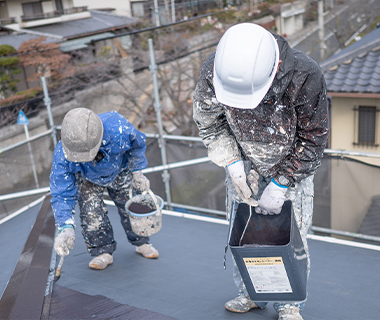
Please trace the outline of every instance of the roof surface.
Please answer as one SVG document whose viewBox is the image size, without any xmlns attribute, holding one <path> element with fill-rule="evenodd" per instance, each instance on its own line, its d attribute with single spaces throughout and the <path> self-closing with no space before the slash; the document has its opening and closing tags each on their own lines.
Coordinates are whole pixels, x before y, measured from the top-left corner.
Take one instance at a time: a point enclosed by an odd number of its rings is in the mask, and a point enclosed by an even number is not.
<svg viewBox="0 0 380 320">
<path fill-rule="evenodd" d="M 43 36 L 47 39 L 43 43 L 61 42 L 65 39 L 80 38 L 90 34 L 101 34 L 100 37 L 111 35 L 104 32 L 133 25 L 140 21 L 138 18 L 121 16 L 106 12 L 90 10 L 92 17 L 57 23 L 30 28 L 9 34 L 0 35 L 0 44 L 7 44 L 12 46 L 17 50 L 24 41 L 38 38 Z M 75 49 L 86 47 L 82 41 L 79 43 L 70 43 L 64 46 L 66 52 L 71 45 Z M 87 42 L 97 36 L 93 36 L 90 40 L 85 39 Z M 11 30 L 8 28 L 4 27 L 5 30 Z"/>
<path fill-rule="evenodd" d="M 137 23 L 140 21 L 138 18 L 122 16 L 117 15 L 110 13 L 91 10 L 91 18 L 87 18 L 75 20 L 68 21 L 64 22 L 30 28 L 32 30 L 54 34 L 62 36 L 65 38 L 73 38 L 83 36 L 89 34 L 104 32 L 111 29 L 116 28 L 120 28 L 132 25 Z"/>
<path fill-rule="evenodd" d="M 343 92 L 366 93 L 380 93 L 380 28 L 377 28 L 355 43 L 325 61 L 321 65 L 325 78 L 328 90 L 331 92 Z"/>
<path fill-rule="evenodd" d="M 45 34 L 34 34 L 22 32 L 15 32 L 11 34 L 0 35 L 0 45 L 6 44 L 11 46 L 18 50 L 22 43 L 29 40 L 36 39 L 43 36 L 47 39 L 43 42 L 46 43 L 50 43 L 59 42 L 62 40 L 56 37 L 49 37 Z"/>
<path fill-rule="evenodd" d="M 224 220 L 209 218 L 203 222 L 204 217 L 193 215 L 182 217 L 180 213 L 164 211 L 162 231 L 151 237 L 151 241 L 160 253 L 159 258 L 153 260 L 142 258 L 128 242 L 120 223 L 116 208 L 108 204 L 110 220 L 113 226 L 117 249 L 114 254 L 114 263 L 102 271 L 89 269 L 88 264 L 91 258 L 87 252 L 82 236 L 77 214 L 76 244 L 64 262 L 60 279 L 54 285 L 49 319 L 179 319 L 187 320 L 238 319 L 277 319 L 276 313 L 270 303 L 265 310 L 253 310 L 244 314 L 235 314 L 225 310 L 224 303 L 238 294 L 232 278 L 232 264 L 231 253 L 227 254 L 227 271 L 223 269 L 224 246 L 227 239 L 228 226 Z M 311 272 L 308 287 L 308 300 L 304 309 L 301 313 L 305 319 L 311 320 L 324 319 L 351 319 L 372 320 L 377 318 L 380 311 L 378 284 L 380 280 L 378 269 L 380 262 L 379 247 L 331 239 L 333 238 L 312 236 L 308 241 L 311 257 Z M 0 253 L 0 291 L 4 289 L 18 258 L 40 206 L 36 205 L 14 218 L 0 225 L 0 242 L 2 246 Z"/>
</svg>

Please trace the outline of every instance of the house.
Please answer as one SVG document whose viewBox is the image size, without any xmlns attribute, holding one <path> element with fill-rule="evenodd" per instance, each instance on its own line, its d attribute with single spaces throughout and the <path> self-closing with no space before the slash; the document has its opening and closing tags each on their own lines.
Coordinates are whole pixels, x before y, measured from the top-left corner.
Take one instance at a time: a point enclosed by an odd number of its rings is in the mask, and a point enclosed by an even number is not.
<svg viewBox="0 0 380 320">
<path fill-rule="evenodd" d="M 343 150 L 361 153 L 368 156 L 349 156 L 350 161 L 343 161 L 339 158 L 331 160 L 331 228 L 356 232 L 360 229 L 366 219 L 367 214 L 380 194 L 380 158 L 370 154 L 380 154 L 380 28 L 376 28 L 360 40 L 324 61 L 321 65 L 326 80 L 328 95 L 331 99 L 331 117 L 330 148 L 336 150 Z M 377 215 L 380 224 L 380 211 Z M 366 232 L 362 228 L 360 232 Z"/>
<path fill-rule="evenodd" d="M 124 49 L 128 49 L 130 45 L 130 40 L 128 36 L 114 39 L 97 42 L 95 46 L 89 46 L 92 40 L 113 36 L 114 34 L 127 32 L 141 21 L 137 18 L 117 15 L 113 13 L 106 11 L 89 10 L 86 6 L 77 7 L 73 5 L 74 1 L 60 1 L 26 2 L 23 0 L 16 0 L 14 1 L 0 1 L 0 44 L 7 44 L 12 46 L 17 50 L 23 42 L 41 37 L 45 38 L 45 43 L 59 43 L 61 51 L 66 52 L 71 52 L 77 50 L 87 50 L 90 54 L 86 56 L 87 64 L 93 58 L 99 55 L 106 47 L 110 54 L 118 56 L 122 55 Z M 24 70 L 17 78 L 21 80 L 18 84 L 18 90 L 22 91 L 39 85 L 35 83 L 30 83 L 26 80 L 34 70 Z"/>
<path fill-rule="evenodd" d="M 277 32 L 282 35 L 290 35 L 294 34 L 299 31 L 304 27 L 304 23 L 303 16 L 305 12 L 306 4 L 306 0 L 301 0 L 299 1 L 290 2 L 276 5 L 280 7 L 275 19 L 276 21 Z M 272 7 L 275 8 L 276 6 Z"/>
</svg>

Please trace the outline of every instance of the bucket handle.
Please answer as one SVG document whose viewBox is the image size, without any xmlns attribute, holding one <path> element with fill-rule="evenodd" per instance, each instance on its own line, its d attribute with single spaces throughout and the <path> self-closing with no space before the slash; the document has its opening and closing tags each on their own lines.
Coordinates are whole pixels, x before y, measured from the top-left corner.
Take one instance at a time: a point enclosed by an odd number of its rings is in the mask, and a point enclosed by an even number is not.
<svg viewBox="0 0 380 320">
<path fill-rule="evenodd" d="M 161 211 L 160 208 L 157 198 L 154 193 L 153 193 L 151 189 L 147 189 L 149 190 L 144 190 L 142 193 L 142 195 L 146 195 L 148 192 L 149 194 L 153 200 L 156 206 L 157 212 L 159 213 Z M 132 187 L 129 191 L 129 198 L 132 199 Z"/>
</svg>

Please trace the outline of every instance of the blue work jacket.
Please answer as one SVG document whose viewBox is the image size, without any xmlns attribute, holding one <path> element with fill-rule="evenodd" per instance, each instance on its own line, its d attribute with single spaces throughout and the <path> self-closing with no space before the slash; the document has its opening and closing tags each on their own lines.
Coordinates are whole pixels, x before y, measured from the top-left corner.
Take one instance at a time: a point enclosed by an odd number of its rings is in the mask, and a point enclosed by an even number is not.
<svg viewBox="0 0 380 320">
<path fill-rule="evenodd" d="M 74 221 L 72 216 L 78 197 L 78 189 L 75 175 L 79 172 L 83 178 L 95 184 L 103 186 L 108 186 L 115 178 L 119 173 L 127 169 L 131 171 L 141 170 L 147 167 L 147 160 L 145 156 L 146 144 L 146 138 L 145 134 L 139 131 L 124 117 L 115 111 L 99 114 L 99 116 L 103 124 L 104 130 L 100 150 L 105 157 L 99 162 L 92 161 L 83 163 L 67 161 L 64 155 L 61 140 L 56 147 L 53 156 L 52 168 L 50 176 L 50 189 L 52 197 L 51 202 L 56 222 L 56 226 L 60 229 L 66 225 L 74 225 Z"/>
</svg>

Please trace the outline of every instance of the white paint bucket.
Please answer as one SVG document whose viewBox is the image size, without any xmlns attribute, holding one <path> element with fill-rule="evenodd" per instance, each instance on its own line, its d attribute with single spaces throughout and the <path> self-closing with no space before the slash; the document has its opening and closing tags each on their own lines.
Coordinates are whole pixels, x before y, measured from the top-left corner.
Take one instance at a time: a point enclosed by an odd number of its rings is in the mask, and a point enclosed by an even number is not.
<svg viewBox="0 0 380 320">
<path fill-rule="evenodd" d="M 150 190 L 144 192 L 141 194 L 130 198 L 125 205 L 125 209 L 129 215 L 132 229 L 133 232 L 140 236 L 150 236 L 157 233 L 161 229 L 162 223 L 162 210 L 164 206 L 164 202 L 163 199 L 156 195 Z"/>
</svg>

